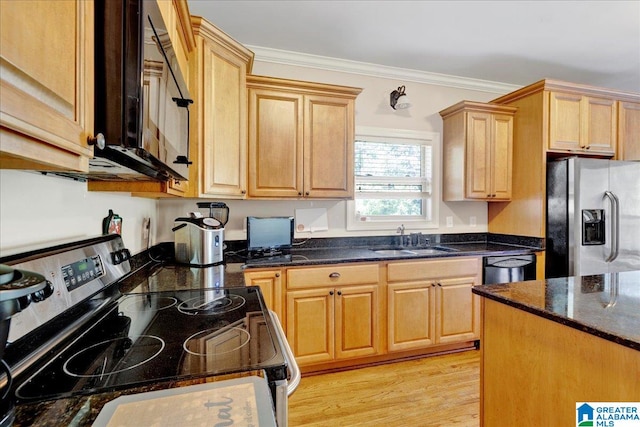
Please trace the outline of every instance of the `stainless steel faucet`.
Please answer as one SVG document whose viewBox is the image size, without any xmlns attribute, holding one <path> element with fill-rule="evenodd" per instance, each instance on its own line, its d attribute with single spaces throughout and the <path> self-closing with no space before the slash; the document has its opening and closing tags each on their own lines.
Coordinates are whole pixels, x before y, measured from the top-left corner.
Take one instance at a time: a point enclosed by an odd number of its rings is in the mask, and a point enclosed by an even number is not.
<svg viewBox="0 0 640 427">
<path fill-rule="evenodd" d="M 404 234 L 405 228 L 404 224 L 400 224 L 402 225 L 398 227 L 396 232 L 400 234 L 400 245 L 401 247 L 404 246 Z"/>
</svg>

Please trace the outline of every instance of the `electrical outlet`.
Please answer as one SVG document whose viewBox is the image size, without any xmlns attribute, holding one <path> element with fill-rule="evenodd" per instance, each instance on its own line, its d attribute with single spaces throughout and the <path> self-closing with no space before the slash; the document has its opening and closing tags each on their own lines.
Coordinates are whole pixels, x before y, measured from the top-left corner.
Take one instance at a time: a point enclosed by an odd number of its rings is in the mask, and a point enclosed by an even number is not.
<svg viewBox="0 0 640 427">
<path fill-rule="evenodd" d="M 453 217 L 451 216 L 447 216 L 446 219 L 446 227 L 453 227 Z"/>
<path fill-rule="evenodd" d="M 472 227 L 476 227 L 477 223 L 477 221 L 476 216 L 470 216 L 470 226 Z"/>
</svg>

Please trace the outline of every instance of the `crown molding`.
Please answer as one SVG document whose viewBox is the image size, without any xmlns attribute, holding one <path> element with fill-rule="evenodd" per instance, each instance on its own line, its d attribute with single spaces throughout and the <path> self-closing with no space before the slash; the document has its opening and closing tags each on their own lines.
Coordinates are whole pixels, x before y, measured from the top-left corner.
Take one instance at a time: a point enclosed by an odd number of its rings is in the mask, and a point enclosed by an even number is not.
<svg viewBox="0 0 640 427">
<path fill-rule="evenodd" d="M 304 67 L 384 78 L 470 90 L 494 93 L 509 93 L 520 88 L 522 86 L 503 83 L 421 71 L 335 58 L 250 45 L 245 46 L 254 52 L 256 61 Z"/>
</svg>

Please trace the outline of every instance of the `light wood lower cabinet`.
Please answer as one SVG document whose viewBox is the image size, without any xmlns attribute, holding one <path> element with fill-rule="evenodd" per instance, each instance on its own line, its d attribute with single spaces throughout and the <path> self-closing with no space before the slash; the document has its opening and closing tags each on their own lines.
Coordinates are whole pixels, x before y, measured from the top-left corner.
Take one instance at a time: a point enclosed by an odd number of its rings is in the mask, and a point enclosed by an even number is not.
<svg viewBox="0 0 640 427">
<path fill-rule="evenodd" d="M 550 425 L 557 426 L 576 425 L 576 402 L 609 402 L 640 401 L 640 353 L 636 350 L 568 326 L 493 300 L 483 298 L 483 323 L 480 370 L 480 426 Z M 612 425 L 607 422 L 593 425 Z"/>
<path fill-rule="evenodd" d="M 270 310 L 274 311 L 283 324 L 284 327 L 284 317 L 282 299 L 283 291 L 282 270 L 278 269 L 270 269 L 268 270 L 252 270 L 244 273 L 244 278 L 246 286 L 259 286 L 265 302 L 267 306 Z"/>
<path fill-rule="evenodd" d="M 377 355 L 380 351 L 380 318 L 381 314 L 379 282 L 379 268 L 377 264 L 318 267 L 292 269 L 287 270 L 286 318 L 287 328 L 287 339 L 300 366 L 318 363 L 323 363 L 345 359 Z"/>
<path fill-rule="evenodd" d="M 445 260 L 405 261 L 392 262 L 388 264 L 387 270 L 388 292 L 388 348 L 390 352 L 418 349 L 438 344 L 447 344 L 474 340 L 479 338 L 480 328 L 480 311 L 479 298 L 471 293 L 472 287 L 481 283 L 481 258 L 458 258 Z"/>
</svg>

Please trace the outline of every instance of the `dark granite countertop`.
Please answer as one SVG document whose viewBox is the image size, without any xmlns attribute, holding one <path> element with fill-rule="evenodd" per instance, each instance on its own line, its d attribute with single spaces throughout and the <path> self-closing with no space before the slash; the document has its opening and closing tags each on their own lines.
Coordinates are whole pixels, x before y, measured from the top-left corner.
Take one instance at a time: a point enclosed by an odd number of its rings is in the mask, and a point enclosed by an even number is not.
<svg viewBox="0 0 640 427">
<path fill-rule="evenodd" d="M 173 262 L 166 262 L 158 264 L 149 264 L 139 269 L 135 274 L 124 280 L 120 286 L 120 291 L 124 293 L 140 293 L 195 289 L 220 286 L 227 287 L 234 287 L 245 286 L 242 268 L 243 264 L 239 263 L 227 263 L 214 266 L 199 267 L 177 264 Z"/>
<path fill-rule="evenodd" d="M 476 294 L 485 297 L 597 336 L 640 351 L 640 271 L 634 271 L 579 277 L 572 277 L 502 284 L 478 286 L 472 290 Z"/>
<path fill-rule="evenodd" d="M 384 255 L 374 252 L 380 249 L 400 249 L 396 246 L 351 247 L 316 248 L 304 249 L 293 248 L 290 259 L 284 259 L 280 257 L 247 260 L 243 268 L 283 267 L 360 262 L 369 262 L 426 259 L 449 257 L 503 255 L 519 255 L 532 253 L 541 249 L 535 248 L 496 243 L 478 242 L 470 242 L 468 243 L 453 243 L 416 247 L 406 246 L 401 248 L 409 251 L 432 248 L 442 248 L 446 250 L 433 254 L 398 255 Z"/>
</svg>

